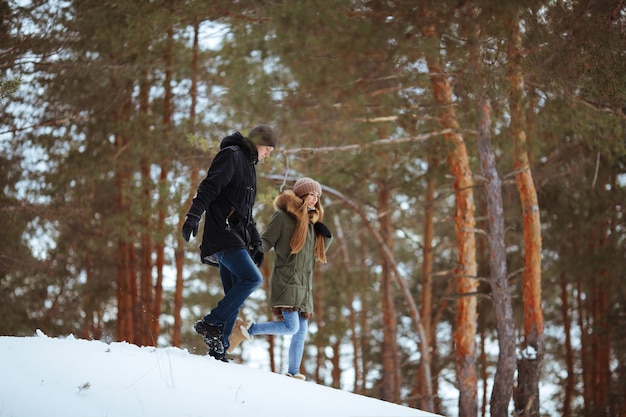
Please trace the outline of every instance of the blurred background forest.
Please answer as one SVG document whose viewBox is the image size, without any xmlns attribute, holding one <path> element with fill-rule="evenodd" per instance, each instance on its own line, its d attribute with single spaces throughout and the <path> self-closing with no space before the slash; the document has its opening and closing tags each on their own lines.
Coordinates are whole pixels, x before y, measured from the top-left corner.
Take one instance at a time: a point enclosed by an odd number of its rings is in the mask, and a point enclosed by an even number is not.
<svg viewBox="0 0 626 417">
<path fill-rule="evenodd" d="M 192 197 L 223 137 L 264 122 L 279 132 L 279 146 L 268 161 L 258 165 L 259 187 L 255 216 L 260 230 L 271 215 L 273 198 L 300 176 L 311 176 L 324 185 L 325 222 L 336 236 L 327 263 L 316 270 L 316 309 L 302 371 L 316 382 L 450 416 L 504 415 L 625 416 L 626 392 L 626 265 L 624 207 L 626 200 L 626 5 L 622 0 L 476 1 L 343 0 L 291 1 L 220 0 L 82 1 L 0 0 L 0 199 L 0 335 L 30 336 L 40 327 L 47 335 L 126 341 L 140 345 L 175 345 L 202 353 L 204 347 L 191 326 L 222 294 L 217 270 L 200 264 L 197 239 L 185 244 L 179 231 Z M 256 322 L 270 317 L 262 288 L 247 301 L 242 314 Z M 280 339 L 267 339 L 271 369 L 279 371 Z M 272 255 L 261 269 L 269 279 Z"/>
</svg>

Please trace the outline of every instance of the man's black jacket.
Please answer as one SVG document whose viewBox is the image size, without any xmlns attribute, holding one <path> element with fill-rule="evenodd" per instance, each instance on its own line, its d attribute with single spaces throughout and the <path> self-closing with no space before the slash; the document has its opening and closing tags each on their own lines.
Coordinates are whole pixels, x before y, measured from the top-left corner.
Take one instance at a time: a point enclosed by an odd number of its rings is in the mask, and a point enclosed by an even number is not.
<svg viewBox="0 0 626 417">
<path fill-rule="evenodd" d="M 260 244 L 260 238 L 252 214 L 253 207 L 256 195 L 256 173 L 255 166 L 258 156 L 256 146 L 241 134 L 237 132 L 224 138 L 220 145 L 220 150 L 214 158 L 206 177 L 199 186 L 191 207 L 188 213 L 201 217 L 205 213 L 204 229 L 201 247 L 201 259 L 206 262 L 207 257 L 219 252 L 241 248 L 248 249 L 252 246 Z"/>
</svg>

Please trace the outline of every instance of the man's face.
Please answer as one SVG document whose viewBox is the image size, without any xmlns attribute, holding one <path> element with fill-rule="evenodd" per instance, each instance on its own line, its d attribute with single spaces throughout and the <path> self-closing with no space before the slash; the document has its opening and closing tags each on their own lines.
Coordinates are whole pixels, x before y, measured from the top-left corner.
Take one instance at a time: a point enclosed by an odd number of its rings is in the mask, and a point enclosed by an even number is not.
<svg viewBox="0 0 626 417">
<path fill-rule="evenodd" d="M 274 147 L 270 146 L 261 145 L 257 145 L 258 157 L 258 162 L 262 162 L 267 158 L 269 157 L 271 153 L 274 149 Z"/>
</svg>

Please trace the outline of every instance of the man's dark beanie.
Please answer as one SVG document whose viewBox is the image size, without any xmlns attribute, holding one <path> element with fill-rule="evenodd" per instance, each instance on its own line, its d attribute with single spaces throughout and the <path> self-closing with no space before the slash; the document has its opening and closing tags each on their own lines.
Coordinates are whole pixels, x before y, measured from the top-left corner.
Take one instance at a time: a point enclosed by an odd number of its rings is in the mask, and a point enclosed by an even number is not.
<svg viewBox="0 0 626 417">
<path fill-rule="evenodd" d="M 277 136 L 274 131 L 270 126 L 264 125 L 258 125 L 251 130 L 247 138 L 257 145 L 277 147 Z"/>
</svg>

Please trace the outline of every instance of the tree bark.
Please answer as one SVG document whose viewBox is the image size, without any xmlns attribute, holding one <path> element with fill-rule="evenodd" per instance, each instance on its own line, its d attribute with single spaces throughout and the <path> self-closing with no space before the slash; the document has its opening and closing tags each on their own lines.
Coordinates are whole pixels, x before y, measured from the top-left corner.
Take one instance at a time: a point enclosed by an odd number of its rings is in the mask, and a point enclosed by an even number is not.
<svg viewBox="0 0 626 417">
<path fill-rule="evenodd" d="M 476 315 L 477 303 L 474 294 L 479 284 L 476 278 L 477 268 L 474 230 L 475 226 L 473 188 L 473 181 L 466 147 L 462 136 L 455 132 L 459 128 L 452 101 L 452 87 L 444 72 L 440 58 L 438 40 L 434 26 L 427 26 L 422 30 L 425 40 L 425 54 L 435 101 L 443 106 L 440 118 L 441 126 L 454 132 L 443 135 L 449 146 L 448 161 L 453 175 L 456 207 L 455 212 L 455 228 L 457 240 L 458 262 L 455 273 L 459 298 L 457 303 L 455 339 L 457 376 L 459 387 L 459 417 L 475 417 L 477 413 L 476 329 L 477 313 Z"/>
<path fill-rule="evenodd" d="M 504 236 L 504 221 L 501 182 L 496 166 L 495 157 L 491 143 L 491 125 L 490 120 L 491 114 L 489 102 L 485 100 L 481 104 L 479 130 L 478 149 L 483 175 L 486 179 L 485 191 L 489 229 L 488 237 L 489 247 L 489 259 L 491 298 L 494 308 L 498 338 L 499 354 L 490 403 L 490 412 L 492 417 L 507 417 L 513 388 L 516 365 L 514 324 L 511 295 L 509 291 L 508 284 L 505 241 Z"/>
<path fill-rule="evenodd" d="M 341 389 L 341 369 L 340 364 L 341 352 L 341 339 L 337 337 L 330 347 L 332 347 L 333 357 L 331 358 L 332 368 L 331 372 L 332 380 L 332 387 L 337 389 Z"/>
<path fill-rule="evenodd" d="M 382 399 L 386 401 L 398 402 L 400 394 L 400 381 L 397 340 L 396 335 L 397 328 L 396 309 L 393 295 L 392 278 L 392 272 L 385 256 L 381 253 L 381 264 L 382 270 L 381 277 L 382 299 L 383 328 L 382 361 L 383 365 L 382 386 Z M 378 180 L 378 187 L 379 196 L 378 203 L 378 216 L 380 227 L 380 234 L 387 248 L 393 248 L 392 229 L 390 215 L 390 190 L 386 180 Z"/>
<path fill-rule="evenodd" d="M 158 238 L 155 249 L 156 251 L 156 281 L 150 290 L 154 292 L 153 302 L 150 307 L 149 314 L 150 320 L 148 324 L 151 338 L 150 342 L 156 346 L 160 332 L 160 324 L 159 320 L 162 306 L 163 294 L 163 270 L 165 263 L 165 218 L 167 214 L 168 196 L 168 177 L 171 160 L 171 156 L 167 155 L 163 158 L 159 180 L 159 195 L 157 215 L 157 227 L 156 229 Z M 163 112 L 162 118 L 163 126 L 163 143 L 168 144 L 172 144 L 172 129 L 174 108 L 172 86 L 172 82 L 174 67 L 174 29 L 170 26 L 167 31 L 167 44 L 164 57 L 165 69 L 164 85 Z M 171 1 L 170 6 L 175 2 Z"/>
<path fill-rule="evenodd" d="M 537 195 L 528 161 L 523 105 L 524 81 L 521 66 L 521 36 L 517 11 L 511 11 L 506 21 L 509 37 L 507 45 L 508 65 L 508 75 L 510 83 L 509 101 L 511 122 L 510 133 L 514 146 L 514 166 L 516 174 L 516 182 L 521 202 L 524 230 L 524 263 L 523 286 L 524 321 L 524 344 L 518 366 L 518 375 L 517 410 L 530 410 L 530 416 L 539 416 L 539 380 L 544 348 L 543 333 L 543 317 L 541 305 L 541 233 Z"/>
<path fill-rule="evenodd" d="M 177 241 L 177 248 L 175 253 L 176 275 L 176 282 L 174 296 L 174 305 L 173 310 L 174 322 L 174 326 L 172 334 L 172 342 L 173 346 L 180 346 L 181 341 L 182 321 L 181 312 L 183 305 L 183 299 L 184 277 L 183 273 L 185 254 L 185 242 L 182 236 L 181 232 L 186 216 L 184 211 L 179 214 L 179 221 L 176 235 Z M 193 20 L 193 44 L 191 52 L 191 83 L 189 95 L 190 97 L 189 120 L 189 132 L 196 133 L 196 108 L 198 100 L 199 58 L 199 28 L 200 22 L 197 20 Z M 190 185 L 195 186 L 199 181 L 199 175 L 197 167 L 193 158 L 190 167 Z M 190 207 L 193 198 L 193 194 L 189 194 L 182 206 L 183 211 Z"/>
<path fill-rule="evenodd" d="M 485 326 L 482 326 L 479 332 L 480 336 L 480 349 L 479 356 L 480 372 L 480 376 L 482 383 L 482 393 L 481 400 L 480 416 L 485 417 L 486 415 L 486 410 L 488 402 L 488 382 L 489 377 L 487 355 L 485 343 L 486 335 Z"/>
<path fill-rule="evenodd" d="M 340 192 L 324 185 L 323 190 L 327 193 L 336 197 L 347 207 L 357 214 L 369 232 L 382 249 L 382 253 L 392 270 L 395 281 L 401 289 L 403 297 L 408 306 L 409 312 L 414 323 L 416 332 L 420 341 L 419 346 L 422 362 L 424 362 L 425 378 L 426 383 L 425 390 L 425 411 L 433 412 L 434 408 L 434 403 L 432 385 L 429 381 L 431 381 L 431 374 L 430 353 L 426 343 L 427 337 L 424 331 L 421 321 L 420 313 L 416 305 L 411 292 L 406 283 L 396 264 L 392 253 L 385 243 L 384 239 L 372 224 L 368 217 L 358 205 Z M 365 315 L 368 313 L 364 310 L 361 314 Z M 364 334 L 366 334 L 367 329 L 363 328 Z"/>
<path fill-rule="evenodd" d="M 575 383 L 574 362 L 574 357 L 571 334 L 571 322 L 569 297 L 567 287 L 568 287 L 565 273 L 563 270 L 560 275 L 561 297 L 561 308 L 565 340 L 565 347 L 566 359 L 565 357 L 567 375 L 564 390 L 564 396 L 562 410 L 562 417 L 571 417 L 571 404 L 574 394 Z"/>
<path fill-rule="evenodd" d="M 140 233 L 140 240 L 141 244 L 139 266 L 139 276 L 141 293 L 140 298 L 141 302 L 140 311 L 140 322 L 138 328 L 138 344 L 143 345 L 148 345 L 150 340 L 150 333 L 149 328 L 152 299 L 152 250 L 153 246 L 152 237 L 152 199 L 154 186 L 152 182 L 150 169 L 151 163 L 148 155 L 144 154 L 140 158 L 141 188 L 141 212 L 139 213 L 141 226 Z M 149 100 L 149 92 L 150 86 L 148 82 L 148 77 L 147 70 L 143 70 L 140 83 L 139 92 L 139 108 L 141 116 L 147 121 L 150 109 Z M 145 122 L 141 122 L 142 133 L 146 139 L 150 137 L 150 126 Z"/>
<path fill-rule="evenodd" d="M 362 304 L 358 317 L 358 321 L 361 332 L 358 337 L 359 347 L 361 352 L 360 369 L 362 370 L 358 384 L 362 391 L 365 392 L 367 381 L 367 362 L 365 353 L 368 349 L 368 342 L 371 332 L 371 327 L 368 318 L 371 314 L 369 304 L 366 302 Z M 364 266 L 368 255 L 365 245 L 360 245 L 361 250 L 359 256 L 360 260 L 358 274 L 358 280 L 363 283 L 359 287 L 358 295 L 361 300 L 367 300 L 368 295 L 367 292 L 368 272 Z"/>
<path fill-rule="evenodd" d="M 611 328 L 609 316 L 610 281 L 605 267 L 600 267 L 598 271 L 594 271 L 594 276 L 591 280 L 590 303 L 590 310 L 589 318 L 592 325 L 589 328 L 591 332 L 589 336 L 590 360 L 590 376 L 591 384 L 590 389 L 592 402 L 589 410 L 592 417 L 608 417 L 614 415 L 610 410 L 610 394 L 611 372 L 610 368 L 611 352 Z M 610 229 L 610 221 L 603 219 L 595 224 L 593 251 L 599 259 L 610 248 L 606 248 L 607 234 Z"/>
<path fill-rule="evenodd" d="M 313 291 L 314 303 L 315 320 L 319 329 L 323 329 L 325 325 L 326 316 L 324 308 L 324 304 L 323 289 Z M 326 355 L 325 350 L 326 344 L 322 338 L 318 337 L 316 345 L 316 357 L 315 380 L 318 383 L 323 383 L 321 372 L 324 366 Z M 319 274 L 319 268 L 314 268 L 314 277 L 313 282 L 318 282 Z"/>
<path fill-rule="evenodd" d="M 349 293 L 347 298 L 348 302 L 346 305 L 350 312 L 348 317 L 349 323 L 350 338 L 352 345 L 353 353 L 353 371 L 354 369 L 353 393 L 362 394 L 362 387 L 361 382 L 363 378 L 362 359 L 362 351 L 357 331 L 358 323 L 358 313 L 354 307 L 354 301 L 356 297 L 354 290 L 359 287 L 352 286 L 348 286 Z M 339 216 L 334 216 L 334 225 L 335 229 L 334 236 L 334 244 L 338 245 L 341 256 L 343 273 L 348 277 L 351 272 L 351 266 L 352 264 L 349 251 Z"/>
<path fill-rule="evenodd" d="M 117 315 L 116 340 L 134 343 L 135 337 L 137 285 L 135 274 L 135 255 L 133 246 L 129 236 L 133 236 L 134 232 L 128 220 L 130 216 L 130 206 L 128 192 L 130 173 L 129 164 L 127 160 L 129 141 L 125 135 L 117 132 L 114 135 L 115 185 L 116 189 L 115 212 L 120 219 L 126 219 L 117 230 L 117 249 L 116 266 L 117 300 L 118 306 Z M 122 105 L 113 110 L 113 119 L 121 124 L 127 117 L 131 103 L 130 94 L 127 93 Z M 131 83 L 127 83 L 123 86 L 119 87 L 121 91 L 129 92 Z M 114 90 L 119 83 L 112 77 L 111 82 Z"/>
<path fill-rule="evenodd" d="M 586 318 L 587 314 L 586 304 L 583 300 L 583 293 L 584 293 L 580 280 L 577 284 L 576 298 L 578 315 L 578 324 L 580 331 L 580 346 L 581 368 L 581 373 L 583 389 L 582 392 L 584 410 L 590 410 L 592 401 L 591 396 L 593 389 L 590 377 L 589 342 L 588 330 Z M 584 416 L 590 416 L 589 412 L 585 412 Z"/>
<path fill-rule="evenodd" d="M 433 249 L 435 204 L 435 171 L 438 161 L 435 155 L 435 151 L 434 146 L 428 146 L 428 167 L 426 175 L 426 189 L 424 198 L 425 202 L 424 207 L 424 230 L 422 255 L 423 259 L 421 270 L 422 278 L 421 287 L 421 316 L 425 333 L 428 339 L 425 343 L 434 352 L 434 341 L 432 295 Z M 411 394 L 415 407 L 422 409 L 426 406 L 423 402 L 424 394 L 423 386 L 426 386 L 424 379 L 425 374 L 422 361 L 416 372 Z"/>
</svg>

